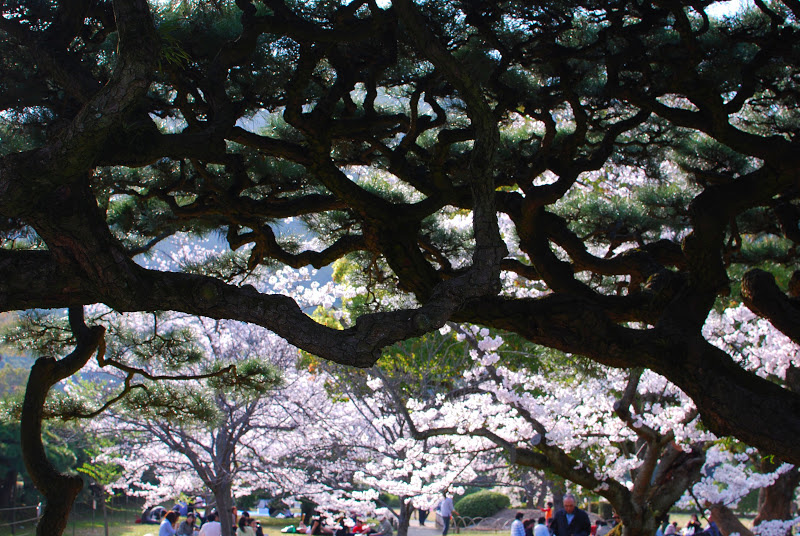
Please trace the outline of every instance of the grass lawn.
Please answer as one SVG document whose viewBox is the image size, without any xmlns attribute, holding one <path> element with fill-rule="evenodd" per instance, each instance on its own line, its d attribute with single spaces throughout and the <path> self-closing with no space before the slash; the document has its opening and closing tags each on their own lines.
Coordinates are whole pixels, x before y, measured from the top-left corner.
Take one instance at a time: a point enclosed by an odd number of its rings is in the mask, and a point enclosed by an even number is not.
<svg viewBox="0 0 800 536">
<path fill-rule="evenodd" d="M 110 514 L 109 525 L 109 536 L 143 536 L 147 534 L 158 536 L 159 525 L 151 524 L 139 524 L 134 521 L 142 514 L 140 509 L 131 510 L 119 509 Z M 99 509 L 92 522 L 91 512 L 72 516 L 68 524 L 63 536 L 105 536 L 102 513 Z M 299 522 L 299 518 L 289 519 L 280 519 L 255 516 L 263 526 L 265 532 L 272 536 L 278 535 L 281 528 L 294 523 L 295 525 Z M 35 522 L 29 522 L 15 525 L 13 534 L 9 526 L 0 526 L 0 536 L 35 536 Z M 0 520 L 0 525 L 5 524 Z"/>
<path fill-rule="evenodd" d="M 158 534 L 158 525 L 141 525 L 134 522 L 140 512 L 136 511 L 117 511 L 110 517 L 109 526 L 109 536 L 142 536 L 147 533 Z M 104 530 L 102 513 L 98 510 L 93 523 L 91 515 L 85 516 L 72 516 L 64 532 L 64 536 L 104 536 Z M 0 527 L 0 536 L 35 536 L 36 527 L 34 522 L 15 524 L 13 533 L 8 525 Z"/>
</svg>

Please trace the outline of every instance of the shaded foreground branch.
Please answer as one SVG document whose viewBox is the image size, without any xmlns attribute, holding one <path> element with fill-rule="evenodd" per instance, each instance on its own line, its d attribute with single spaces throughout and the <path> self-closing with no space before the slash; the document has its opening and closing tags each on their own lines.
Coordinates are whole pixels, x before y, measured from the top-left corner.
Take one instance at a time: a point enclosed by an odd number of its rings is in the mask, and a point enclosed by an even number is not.
<svg viewBox="0 0 800 536">
<path fill-rule="evenodd" d="M 72 353 L 60 360 L 50 357 L 42 357 L 36 360 L 31 370 L 25 393 L 20 423 L 21 447 L 24 462 L 28 473 L 35 486 L 44 496 L 46 501 L 43 513 L 37 526 L 37 536 L 46 536 L 63 533 L 75 498 L 82 488 L 83 482 L 80 477 L 59 472 L 47 458 L 42 439 L 42 429 L 44 408 L 48 393 L 54 385 L 79 371 L 89 360 L 95 352 L 103 354 L 105 329 L 100 326 L 88 328 L 84 322 L 82 308 L 71 308 L 69 312 L 70 327 L 76 340 L 76 347 Z"/>
</svg>

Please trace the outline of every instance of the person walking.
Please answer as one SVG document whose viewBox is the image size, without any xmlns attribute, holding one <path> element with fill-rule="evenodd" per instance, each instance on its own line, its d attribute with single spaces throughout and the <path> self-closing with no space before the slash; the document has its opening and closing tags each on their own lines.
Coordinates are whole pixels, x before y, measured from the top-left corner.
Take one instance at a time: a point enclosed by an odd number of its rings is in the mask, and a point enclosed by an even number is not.
<svg viewBox="0 0 800 536">
<path fill-rule="evenodd" d="M 429 511 L 428 509 L 419 509 L 418 512 L 419 526 L 424 527 Z"/>
<path fill-rule="evenodd" d="M 439 505 L 439 511 L 442 518 L 443 528 L 442 536 L 446 536 L 448 533 L 451 519 L 453 514 L 459 514 L 454 508 L 453 498 L 449 496 L 446 490 L 443 494 L 443 498 Z"/>
</svg>

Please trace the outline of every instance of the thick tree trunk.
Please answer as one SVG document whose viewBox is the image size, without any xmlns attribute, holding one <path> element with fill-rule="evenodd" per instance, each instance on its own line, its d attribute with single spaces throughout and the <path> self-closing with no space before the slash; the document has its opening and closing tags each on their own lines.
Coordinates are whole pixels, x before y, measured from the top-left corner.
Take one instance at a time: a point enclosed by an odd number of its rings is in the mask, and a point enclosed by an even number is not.
<svg viewBox="0 0 800 536">
<path fill-rule="evenodd" d="M 758 513 L 753 523 L 754 527 L 764 521 L 777 520 L 786 520 L 791 518 L 794 492 L 800 483 L 800 472 L 796 466 L 784 473 L 770 486 L 759 490 Z M 766 457 L 762 463 L 762 470 L 772 471 L 780 464 Z"/>
<path fill-rule="evenodd" d="M 715 522 L 722 535 L 726 536 L 737 533 L 741 536 L 753 536 L 753 533 L 740 522 L 737 515 L 727 507 L 719 504 L 710 505 L 711 514 L 710 519 Z"/>
<path fill-rule="evenodd" d="M 638 516 L 623 518 L 622 536 L 653 536 L 658 528 L 658 523 L 652 513 L 648 511 L 647 512 L 643 512 Z"/>
<path fill-rule="evenodd" d="M 232 514 L 233 502 L 231 491 L 231 484 L 230 480 L 223 478 L 222 481 L 216 484 L 212 488 L 216 501 L 222 532 L 222 536 L 233 536 L 235 531 L 234 523 Z"/>
<path fill-rule="evenodd" d="M 771 486 L 759 490 L 758 507 L 758 513 L 753 522 L 754 527 L 764 521 L 777 520 L 786 520 L 791 519 L 794 493 L 800 482 L 800 471 L 797 466 L 782 474 Z M 786 371 L 785 377 L 788 388 L 795 393 L 800 392 L 800 369 L 793 366 Z M 770 472 L 775 470 L 783 463 L 771 456 L 762 456 L 761 467 L 762 472 Z"/>
</svg>

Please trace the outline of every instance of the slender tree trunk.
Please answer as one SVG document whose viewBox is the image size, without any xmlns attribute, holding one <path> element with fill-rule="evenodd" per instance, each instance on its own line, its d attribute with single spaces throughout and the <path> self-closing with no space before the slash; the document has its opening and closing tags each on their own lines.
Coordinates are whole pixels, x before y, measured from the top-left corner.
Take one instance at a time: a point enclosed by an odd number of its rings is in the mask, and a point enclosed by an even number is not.
<svg viewBox="0 0 800 536">
<path fill-rule="evenodd" d="M 0 482 L 0 509 L 8 509 L 14 507 L 14 502 L 18 472 L 14 468 L 8 469 Z M 8 516 L 0 515 L 0 519 Z"/>
<path fill-rule="evenodd" d="M 538 494 L 535 507 L 540 509 L 545 507 L 547 500 L 547 495 L 551 482 L 548 480 L 542 480 L 539 486 Z"/>
<path fill-rule="evenodd" d="M 413 512 L 413 508 L 407 500 L 407 497 L 400 497 L 400 504 L 398 516 L 397 536 L 407 536 L 412 512 Z"/>
<path fill-rule="evenodd" d="M 521 483 L 525 498 L 526 509 L 532 509 L 536 508 L 535 503 L 535 497 L 538 486 L 538 482 L 534 483 L 532 476 L 531 471 L 525 471 L 521 476 Z"/>
<path fill-rule="evenodd" d="M 104 536 L 109 536 L 109 528 L 108 511 L 106 499 L 105 492 L 103 492 L 102 501 L 103 516 L 104 526 Z"/>
<path fill-rule="evenodd" d="M 558 482 L 553 482 L 551 488 L 552 493 L 553 497 L 553 516 L 558 510 L 563 509 L 563 498 L 566 493 L 566 491 L 563 480 L 559 480 Z"/>
<path fill-rule="evenodd" d="M 41 437 L 44 406 L 47 394 L 52 386 L 58 381 L 54 374 L 57 364 L 55 359 L 48 357 L 38 359 L 32 367 L 26 390 L 21 417 L 20 436 L 24 462 L 27 470 L 35 486 L 44 496 L 46 500 L 43 514 L 37 526 L 37 536 L 61 535 L 65 531 L 74 500 L 84 485 L 81 478 L 60 473 L 48 460 Z"/>
<path fill-rule="evenodd" d="M 48 460 L 42 440 L 42 432 L 44 408 L 47 395 L 52 386 L 80 370 L 99 347 L 102 352 L 104 328 L 100 327 L 89 328 L 84 324 L 82 308 L 72 308 L 69 312 L 70 326 L 77 340 L 76 348 L 72 353 L 60 360 L 49 357 L 38 358 L 32 367 L 27 385 L 21 414 L 20 431 L 20 444 L 26 469 L 35 486 L 45 498 L 45 507 L 36 529 L 37 536 L 59 536 L 65 531 L 74 500 L 84 485 L 81 478 L 60 473 Z"/>
</svg>

